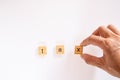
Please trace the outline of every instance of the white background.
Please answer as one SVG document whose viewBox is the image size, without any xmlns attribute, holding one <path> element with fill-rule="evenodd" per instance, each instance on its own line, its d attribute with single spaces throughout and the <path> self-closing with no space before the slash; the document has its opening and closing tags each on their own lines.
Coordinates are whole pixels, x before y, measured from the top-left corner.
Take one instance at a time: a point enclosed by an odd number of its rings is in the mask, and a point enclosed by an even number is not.
<svg viewBox="0 0 120 80">
<path fill-rule="evenodd" d="M 86 64 L 80 57 L 81 56 L 74 55 L 74 46 L 79 44 L 83 39 L 90 35 L 98 26 L 103 25 L 107 26 L 109 24 L 113 24 L 120 28 L 120 1 L 118 0 L 0 0 L 0 80 L 117 80 L 117 78 L 111 76 L 102 70 Z M 84 52 L 86 52 L 90 53 L 94 55 L 101 56 L 102 51 L 99 48 L 91 46 L 89 46 L 84 49 Z M 55 46 L 58 44 L 63 44 L 65 47 L 65 54 L 60 56 L 61 55 L 55 55 Z M 47 46 L 47 50 L 48 52 L 46 56 L 42 57 L 37 54 L 37 48 L 41 45 L 45 45 Z"/>
</svg>

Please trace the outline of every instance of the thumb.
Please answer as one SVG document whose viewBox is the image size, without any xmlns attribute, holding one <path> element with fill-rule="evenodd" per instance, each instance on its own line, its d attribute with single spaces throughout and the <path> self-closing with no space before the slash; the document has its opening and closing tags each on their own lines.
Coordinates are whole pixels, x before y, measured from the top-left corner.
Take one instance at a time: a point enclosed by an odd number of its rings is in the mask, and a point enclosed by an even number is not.
<svg viewBox="0 0 120 80">
<path fill-rule="evenodd" d="M 103 68 L 104 67 L 104 63 L 102 57 L 98 57 L 87 54 L 83 54 L 81 57 L 85 60 L 86 63 L 91 65 L 96 66 L 100 68 Z"/>
</svg>

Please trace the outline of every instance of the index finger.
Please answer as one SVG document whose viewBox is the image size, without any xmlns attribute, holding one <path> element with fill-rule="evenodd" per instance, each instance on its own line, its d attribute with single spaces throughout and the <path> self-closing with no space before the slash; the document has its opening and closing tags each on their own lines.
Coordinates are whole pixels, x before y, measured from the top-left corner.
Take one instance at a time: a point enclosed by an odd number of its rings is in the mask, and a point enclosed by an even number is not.
<svg viewBox="0 0 120 80">
<path fill-rule="evenodd" d="M 104 38 L 100 37 L 101 36 L 92 35 L 90 36 L 84 40 L 82 41 L 80 45 L 86 46 L 91 44 L 99 47 L 103 49 L 104 49 Z"/>
</svg>

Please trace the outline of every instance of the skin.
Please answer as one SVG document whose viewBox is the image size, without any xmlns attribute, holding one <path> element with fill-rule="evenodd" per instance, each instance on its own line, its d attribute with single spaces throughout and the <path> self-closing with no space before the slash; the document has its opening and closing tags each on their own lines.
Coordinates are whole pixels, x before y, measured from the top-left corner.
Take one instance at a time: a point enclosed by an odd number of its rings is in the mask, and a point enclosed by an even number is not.
<svg viewBox="0 0 120 80">
<path fill-rule="evenodd" d="M 84 59 L 86 63 L 100 68 L 106 71 L 107 72 L 112 75 L 120 78 L 120 31 L 117 29 L 112 25 L 108 25 L 107 27 L 102 26 L 98 27 L 99 28 L 95 30 L 89 37 L 82 41 L 83 42 L 79 45 L 87 46 L 91 44 L 99 47 L 103 50 L 103 55 L 102 57 L 98 57 L 91 55 L 88 54 L 90 53 L 84 53 L 82 56 L 83 60 Z"/>
</svg>

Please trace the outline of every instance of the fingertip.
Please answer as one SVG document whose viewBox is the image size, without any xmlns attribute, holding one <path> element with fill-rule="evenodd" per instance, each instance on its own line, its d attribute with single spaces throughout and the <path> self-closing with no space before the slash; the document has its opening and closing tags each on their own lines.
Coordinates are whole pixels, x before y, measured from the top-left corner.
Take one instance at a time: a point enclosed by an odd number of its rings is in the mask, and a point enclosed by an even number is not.
<svg viewBox="0 0 120 80">
<path fill-rule="evenodd" d="M 90 64 L 91 60 L 89 55 L 85 53 L 86 54 L 82 54 L 81 57 L 85 62 L 85 63 Z"/>
<path fill-rule="evenodd" d="M 83 53 L 81 56 L 82 59 L 86 60 L 87 58 L 87 54 Z"/>
<path fill-rule="evenodd" d="M 103 63 L 102 59 L 98 57 L 90 55 L 91 54 L 83 53 L 85 54 L 81 55 L 82 59 L 88 64 L 99 67 L 100 68 L 102 68 L 104 64 Z"/>
<path fill-rule="evenodd" d="M 84 44 L 82 43 L 80 43 L 80 46 L 84 46 Z"/>
<path fill-rule="evenodd" d="M 83 59 L 84 59 L 83 55 L 85 54 L 83 54 L 79 56 Z"/>
<path fill-rule="evenodd" d="M 85 42 L 86 41 L 83 41 L 79 44 L 82 46 L 87 46 Z"/>
<path fill-rule="evenodd" d="M 84 53 L 80 56 L 85 59 L 86 59 L 88 54 Z"/>
</svg>

